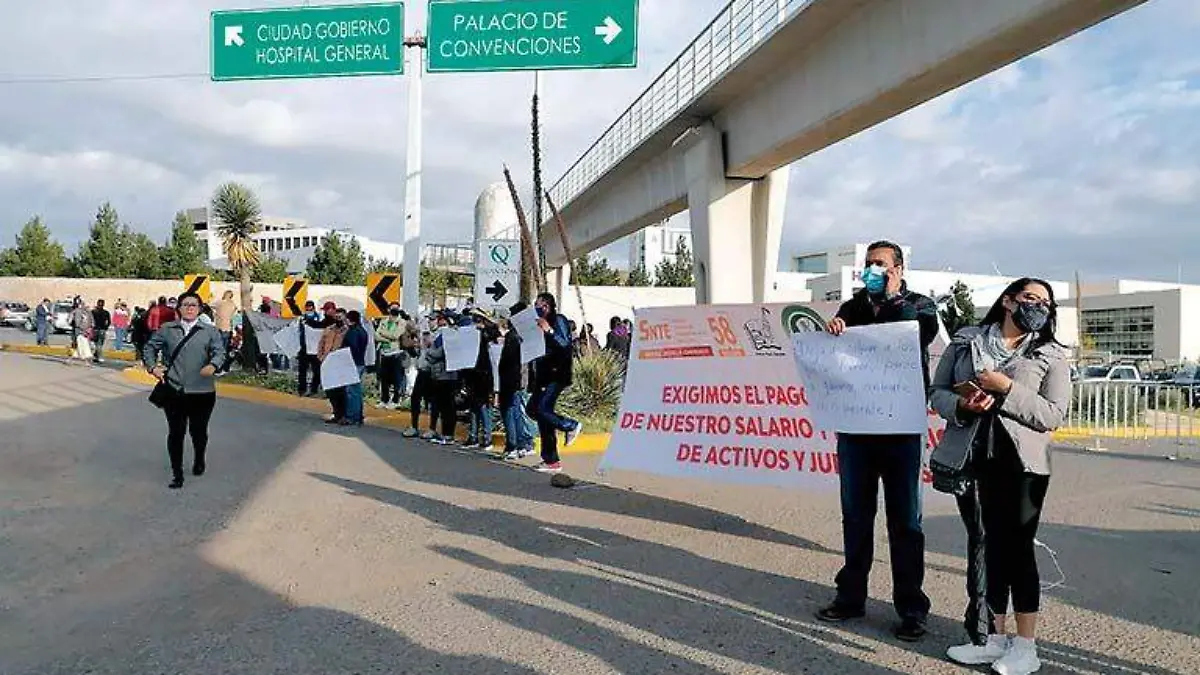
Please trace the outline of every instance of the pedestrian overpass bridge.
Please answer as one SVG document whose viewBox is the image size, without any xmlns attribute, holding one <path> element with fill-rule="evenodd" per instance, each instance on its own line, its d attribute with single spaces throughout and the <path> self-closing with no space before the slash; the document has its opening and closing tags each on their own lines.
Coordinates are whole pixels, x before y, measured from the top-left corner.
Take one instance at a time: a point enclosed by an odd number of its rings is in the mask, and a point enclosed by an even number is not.
<svg viewBox="0 0 1200 675">
<path fill-rule="evenodd" d="M 1146 0 L 732 0 L 552 187 L 550 193 L 563 218 L 573 255 L 580 256 L 686 209 L 691 217 L 698 303 L 762 301 L 772 282 L 779 252 L 789 164 L 1135 6 Z M 541 224 L 547 268 L 558 268 L 560 288 L 568 260 L 553 221 Z"/>
</svg>

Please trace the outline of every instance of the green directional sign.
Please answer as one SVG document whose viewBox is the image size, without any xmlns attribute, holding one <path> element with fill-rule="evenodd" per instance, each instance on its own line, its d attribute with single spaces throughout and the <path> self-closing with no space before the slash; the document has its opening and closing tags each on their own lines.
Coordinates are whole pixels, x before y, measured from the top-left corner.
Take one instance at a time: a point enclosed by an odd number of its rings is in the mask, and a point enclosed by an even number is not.
<svg viewBox="0 0 1200 675">
<path fill-rule="evenodd" d="M 428 7 L 428 72 L 470 72 L 571 69 L 630 68 L 637 66 L 638 0 L 501 0 L 477 1 L 431 0 Z"/>
<path fill-rule="evenodd" d="M 297 78 L 399 74 L 403 72 L 404 48 L 404 4 L 399 2 L 315 6 L 254 10 L 215 11 L 211 13 L 211 77 L 214 81 L 256 79 Z"/>
</svg>

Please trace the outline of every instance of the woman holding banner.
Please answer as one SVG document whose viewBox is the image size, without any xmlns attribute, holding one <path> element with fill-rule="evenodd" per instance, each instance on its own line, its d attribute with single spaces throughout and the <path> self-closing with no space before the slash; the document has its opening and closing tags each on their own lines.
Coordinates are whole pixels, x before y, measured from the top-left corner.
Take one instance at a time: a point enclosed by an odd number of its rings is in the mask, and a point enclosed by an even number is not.
<svg viewBox="0 0 1200 675">
<path fill-rule="evenodd" d="M 968 532 L 968 605 L 965 622 L 972 643 L 949 648 L 948 657 L 955 662 L 971 665 L 989 664 L 1000 675 L 1026 675 L 1040 669 L 1035 640 L 1041 586 L 1034 552 L 1036 533 L 1050 478 L 1049 444 L 1051 433 L 1063 423 L 1070 402 L 1071 388 L 1066 349 L 1056 340 L 1056 308 L 1052 286 L 1040 279 L 1024 278 L 1011 283 L 978 326 L 961 329 L 942 356 L 931 385 L 931 404 L 947 422 L 946 434 L 931 458 L 937 488 L 957 495 L 960 513 Z M 1010 639 L 1005 631 L 1010 596 L 1016 620 L 1016 636 Z"/>
</svg>

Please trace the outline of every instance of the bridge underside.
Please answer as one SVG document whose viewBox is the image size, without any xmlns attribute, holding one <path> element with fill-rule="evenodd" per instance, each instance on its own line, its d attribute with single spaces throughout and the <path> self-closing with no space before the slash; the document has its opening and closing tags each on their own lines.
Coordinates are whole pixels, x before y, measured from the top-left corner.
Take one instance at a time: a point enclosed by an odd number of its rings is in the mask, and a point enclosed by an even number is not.
<svg viewBox="0 0 1200 675">
<path fill-rule="evenodd" d="M 776 265 L 786 191 L 786 172 L 776 170 L 1146 1 L 1144 0 L 1011 0 L 969 3 L 958 0 L 814 0 L 777 29 L 775 34 L 571 202 L 560 206 L 574 253 L 580 256 L 688 208 L 696 241 L 697 300 L 703 302 L 760 300 Z M 555 228 L 547 222 L 542 229 L 548 267 L 558 267 L 567 262 Z"/>
</svg>

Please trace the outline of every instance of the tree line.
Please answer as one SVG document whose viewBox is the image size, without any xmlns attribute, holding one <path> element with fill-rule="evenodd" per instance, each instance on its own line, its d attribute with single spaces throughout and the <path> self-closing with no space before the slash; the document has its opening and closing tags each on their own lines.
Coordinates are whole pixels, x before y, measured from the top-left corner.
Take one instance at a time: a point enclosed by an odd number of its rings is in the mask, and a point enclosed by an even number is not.
<svg viewBox="0 0 1200 675">
<path fill-rule="evenodd" d="M 621 271 L 611 268 L 606 258 L 580 257 L 571 264 L 571 280 L 573 284 L 584 286 L 614 286 L 645 287 L 649 286 L 668 287 L 694 287 L 693 266 L 693 257 L 685 239 L 681 236 L 676 243 L 674 256 L 658 262 L 652 278 L 643 265 L 635 266 L 623 276 Z"/>
<path fill-rule="evenodd" d="M 179 279 L 190 274 L 207 273 L 216 281 L 235 281 L 239 277 L 231 271 L 211 269 L 206 244 L 197 237 L 193 225 L 183 211 L 176 214 L 168 238 L 160 245 L 148 235 L 122 222 L 116 209 L 108 201 L 99 207 L 86 239 L 70 257 L 39 216 L 32 217 L 17 233 L 14 245 L 0 250 L 0 276 L 143 279 Z M 640 265 L 627 273 L 611 268 L 606 258 L 581 257 L 572 265 L 572 282 L 578 285 L 688 287 L 693 285 L 692 254 L 682 236 L 677 242 L 674 258 L 660 261 L 652 276 Z M 366 256 L 356 238 L 329 234 L 318 243 L 304 271 L 309 283 L 352 286 L 363 285 L 369 272 L 402 272 L 399 264 Z M 421 265 L 421 288 L 433 297 L 444 297 L 448 291 L 469 289 L 469 278 Z M 259 253 L 249 266 L 251 283 L 281 283 L 288 274 L 286 260 Z"/>
</svg>

